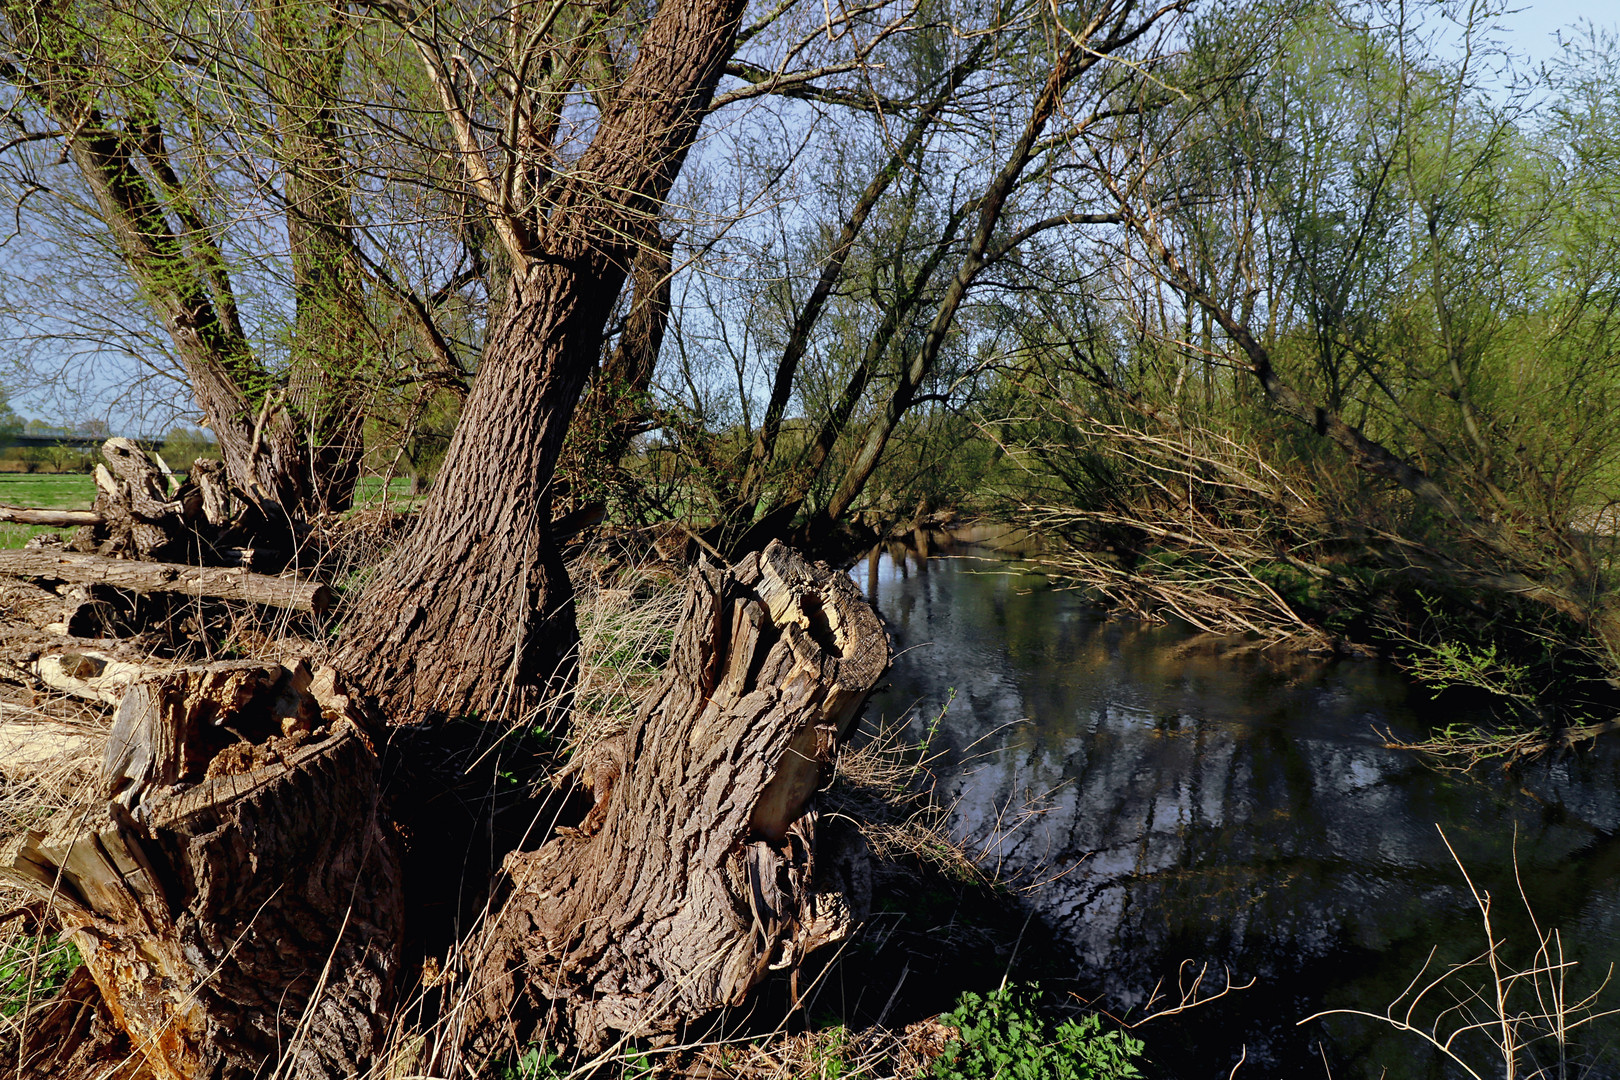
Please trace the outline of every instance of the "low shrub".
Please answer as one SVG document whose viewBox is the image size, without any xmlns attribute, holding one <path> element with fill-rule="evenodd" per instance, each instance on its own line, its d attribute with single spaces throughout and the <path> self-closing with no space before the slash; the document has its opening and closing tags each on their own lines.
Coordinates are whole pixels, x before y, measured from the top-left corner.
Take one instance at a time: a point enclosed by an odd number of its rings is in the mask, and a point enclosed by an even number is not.
<svg viewBox="0 0 1620 1080">
<path fill-rule="evenodd" d="M 1142 1076 L 1134 1062 L 1143 1052 L 1143 1043 L 1118 1029 L 1104 1030 L 1102 1018 L 1094 1014 L 1059 1022 L 1054 1031 L 1037 1008 L 1038 986 L 1032 983 L 1024 992 L 1006 985 L 985 995 L 970 992 L 963 995 L 954 1009 L 940 1017 L 940 1023 L 956 1029 L 961 1035 L 933 1063 L 930 1075 L 941 1080 L 1129 1080 Z"/>
</svg>

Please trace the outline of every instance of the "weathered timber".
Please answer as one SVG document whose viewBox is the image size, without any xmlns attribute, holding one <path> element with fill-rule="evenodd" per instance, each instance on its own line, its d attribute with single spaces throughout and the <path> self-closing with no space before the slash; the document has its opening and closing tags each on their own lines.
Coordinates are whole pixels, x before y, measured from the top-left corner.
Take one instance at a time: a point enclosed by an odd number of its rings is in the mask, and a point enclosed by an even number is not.
<svg viewBox="0 0 1620 1080">
<path fill-rule="evenodd" d="M 223 461 L 200 459 L 193 463 L 189 476 L 190 480 L 196 484 L 201 501 L 201 511 L 205 520 L 212 526 L 221 529 L 228 525 L 233 515 L 233 503 Z"/>
<path fill-rule="evenodd" d="M 155 1080 L 143 1058 L 131 1050 L 127 1037 L 117 1026 L 88 969 L 82 965 L 71 973 L 64 988 L 39 1015 L 27 1017 L 21 1025 L 21 1045 L 9 1044 L 4 1048 L 17 1051 L 5 1060 L 5 1076 L 13 1080 Z"/>
<path fill-rule="evenodd" d="M 47 629 L 76 637 L 102 637 L 117 620 L 117 610 L 107 600 L 94 596 L 82 586 L 68 585 L 52 591 L 27 582 L 0 578 L 0 611 L 40 629 Z"/>
<path fill-rule="evenodd" d="M 27 778 L 47 771 L 67 762 L 99 761 L 106 739 L 106 727 L 25 713 L 17 710 L 0 710 L 0 775 L 8 781 Z"/>
<path fill-rule="evenodd" d="M 68 510 L 48 508 L 29 508 L 0 505 L 0 521 L 34 525 L 68 527 L 94 525 L 103 521 L 102 515 L 93 510 Z"/>
<path fill-rule="evenodd" d="M 0 551 L 0 575 L 66 582 L 106 585 L 140 592 L 173 593 L 190 596 L 208 596 L 323 614 L 331 604 L 332 593 L 325 585 L 288 578 L 257 574 L 234 568 L 193 566 L 183 564 L 133 561 L 78 553 L 27 549 Z"/>
<path fill-rule="evenodd" d="M 597 802 L 580 829 L 566 831 L 535 852 L 507 856 L 510 894 L 476 946 L 460 1061 L 445 1063 L 442 1075 L 461 1075 L 530 1036 L 543 1017 L 587 1047 L 598 1046 L 613 1034 L 662 1037 L 689 1020 L 740 1001 L 773 968 L 794 968 L 814 948 L 848 934 L 856 915 L 863 861 L 845 844 L 844 857 L 832 858 L 806 806 L 829 775 L 836 749 L 888 661 L 888 637 L 847 576 L 804 561 L 777 542 L 728 570 L 705 567 L 694 570 L 669 669 L 627 733 L 591 752 L 583 772 Z"/>
<path fill-rule="evenodd" d="M 160 673 L 151 666 L 119 659 L 109 654 L 93 650 L 76 650 L 42 655 L 31 664 L 31 671 L 47 686 L 74 696 L 115 705 L 120 704 L 130 686 L 139 680 Z"/>
<path fill-rule="evenodd" d="M 135 683 L 116 715 L 102 764 L 98 804 L 27 834 L 4 876 L 45 900 L 79 947 L 111 1020 L 152 1075 L 160 1080 L 248 1080 L 286 1064 L 292 1075 L 311 1078 L 359 1076 L 379 1047 L 398 979 L 404 910 L 398 841 L 381 816 L 379 770 L 365 719 L 330 671 L 247 662 L 181 669 Z M 69 1078 L 82 1048 L 63 1043 L 57 1063 L 40 1059 L 37 1074 Z"/>
<path fill-rule="evenodd" d="M 114 437 L 100 447 L 106 465 L 97 464 L 94 474 L 98 493 L 91 512 L 96 516 L 68 542 L 68 549 L 145 559 L 182 554 L 190 546 L 192 525 L 202 511 L 201 496 L 195 485 L 182 486 L 164 464 L 131 440 Z"/>
</svg>

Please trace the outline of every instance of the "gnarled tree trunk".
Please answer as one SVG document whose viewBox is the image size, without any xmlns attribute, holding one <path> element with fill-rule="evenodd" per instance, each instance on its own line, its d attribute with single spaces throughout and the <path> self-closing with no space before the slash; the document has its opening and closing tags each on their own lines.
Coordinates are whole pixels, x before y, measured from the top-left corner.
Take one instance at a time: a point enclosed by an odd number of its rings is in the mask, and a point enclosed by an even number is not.
<svg viewBox="0 0 1620 1080">
<path fill-rule="evenodd" d="M 627 733 L 594 750 L 583 768 L 598 800 L 585 822 L 533 852 L 508 856 L 511 894 L 478 945 L 462 1042 L 474 1063 L 528 1038 L 533 1024 L 555 1004 L 561 1029 L 589 1049 L 615 1033 L 654 1037 L 721 1007 L 735 1005 L 774 968 L 794 968 L 811 950 L 847 935 L 861 901 L 864 853 L 822 842 L 807 802 L 829 776 L 834 753 L 889 660 L 887 638 L 880 622 L 846 575 L 805 562 L 778 543 L 730 568 L 694 570 L 673 657 L 663 681 Z"/>
<path fill-rule="evenodd" d="M 159 1080 L 245 1080 L 277 1069 L 301 1078 L 351 1078 L 374 1066 L 396 1004 L 407 910 L 432 882 L 405 879 L 397 831 L 384 806 L 371 726 L 329 671 L 246 662 L 182 669 L 136 681 L 123 700 L 108 739 L 97 804 L 27 836 L 4 874 L 45 901 L 78 942 L 98 993 L 76 981 L 50 1014 L 58 1042 L 23 1036 L 24 1076 L 78 1080 L 123 1052 Z M 549 1014 L 586 1046 L 618 1033 L 657 1036 L 742 999 L 773 969 L 793 969 L 816 948 L 848 934 L 867 896 L 859 837 L 823 830 L 809 806 L 863 702 L 888 663 L 887 634 L 848 577 L 775 544 L 729 569 L 695 569 L 669 671 L 627 732 L 589 750 L 580 766 L 597 802 L 578 828 L 563 829 L 538 851 L 508 855 L 502 906 L 468 950 L 470 995 L 451 1012 L 451 1061 L 437 1075 L 460 1075 L 512 1047 Z M 434 792 L 413 791 L 412 805 L 427 804 Z"/>
</svg>

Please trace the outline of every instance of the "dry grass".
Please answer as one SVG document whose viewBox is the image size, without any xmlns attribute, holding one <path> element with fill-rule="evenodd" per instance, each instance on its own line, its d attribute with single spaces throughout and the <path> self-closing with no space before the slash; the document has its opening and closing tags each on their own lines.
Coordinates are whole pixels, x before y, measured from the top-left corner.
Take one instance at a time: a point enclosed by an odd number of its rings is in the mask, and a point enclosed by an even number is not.
<svg viewBox="0 0 1620 1080">
<path fill-rule="evenodd" d="M 644 696 L 656 685 L 667 661 L 685 598 L 685 577 L 662 563 L 622 568 L 602 576 L 592 554 L 587 554 L 570 565 L 570 575 L 576 583 L 576 613 L 580 638 L 579 661 L 570 720 L 569 751 L 575 757 L 580 749 L 628 729 Z"/>
<path fill-rule="evenodd" d="M 103 752 L 110 710 L 58 694 L 41 698 L 9 685 L 0 690 L 0 720 L 6 741 L 15 749 L 26 744 L 26 767 L 14 767 L 0 778 L 0 858 L 8 864 L 28 831 L 81 814 L 90 806 Z M 15 1037 L 47 1008 L 51 998 L 40 976 L 44 970 L 61 965 L 62 958 L 50 955 L 64 947 L 53 942 L 42 905 L 20 889 L 0 884 L 0 998 L 0 1040 Z"/>
<path fill-rule="evenodd" d="M 664 564 L 607 570 L 588 556 L 569 568 L 579 586 L 576 600 L 581 641 L 568 749 L 572 752 L 627 729 L 647 693 L 656 686 L 671 646 L 685 592 L 685 576 Z M 743 1078 L 844 1076 L 915 1077 L 943 1038 L 925 1022 L 902 1034 L 878 1026 L 857 1032 L 841 1028 L 794 1034 L 784 1029 L 743 1040 L 719 1037 L 648 1052 L 623 1043 L 596 1057 L 557 1061 L 529 1076 L 697 1076 Z M 970 854 L 944 829 L 949 810 L 935 798 L 933 766 L 938 755 L 914 745 L 897 725 L 880 731 L 841 757 L 834 782 L 822 796 L 822 811 L 858 822 L 883 875 L 938 873 L 957 881 L 985 883 Z M 0 857 L 28 831 L 51 819 L 81 813 L 91 804 L 111 709 L 62 697 L 13 693 L 0 703 L 0 718 L 7 728 L 37 720 L 57 728 L 66 725 L 91 736 L 32 772 L 0 778 Z M 437 1048 L 453 1040 L 457 1001 L 466 990 L 431 967 L 398 1015 L 388 1050 L 369 1074 L 376 1080 L 426 1077 Z M 398 537 L 398 520 L 388 514 L 358 515 L 345 522 L 324 568 L 358 581 Z M 0 887 L 0 911 L 29 907 L 27 916 L 0 922 L 0 953 L 37 957 L 44 941 L 40 911 L 21 894 Z M 310 645 L 283 621 L 231 631 L 231 649 L 279 660 L 286 649 Z M 43 1002 L 30 1001 L 26 1013 L 0 1022 L 14 1036 Z M 523 1070 L 496 1071 L 486 1073 L 487 1080 L 527 1080 Z M 462 942 L 462 952 L 475 939 L 476 929 Z M 451 956 L 443 970 L 461 966 Z"/>
<path fill-rule="evenodd" d="M 840 754 L 833 784 L 822 795 L 822 812 L 845 817 L 857 825 L 881 868 L 905 874 L 904 860 L 910 859 L 959 881 L 990 882 L 966 847 L 951 836 L 947 826 L 950 808 L 938 799 L 933 768 L 943 755 L 926 739 L 920 746 L 907 738 L 905 724 L 883 725 L 868 739 Z"/>
</svg>

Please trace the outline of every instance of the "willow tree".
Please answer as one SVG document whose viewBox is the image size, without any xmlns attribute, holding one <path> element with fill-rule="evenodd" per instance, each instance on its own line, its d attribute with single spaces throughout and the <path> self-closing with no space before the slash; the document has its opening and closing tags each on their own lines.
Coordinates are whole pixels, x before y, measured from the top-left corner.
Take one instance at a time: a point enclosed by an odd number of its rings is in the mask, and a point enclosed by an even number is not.
<svg viewBox="0 0 1620 1080">
<path fill-rule="evenodd" d="M 497 150 L 480 141 L 487 127 L 475 119 L 466 84 L 429 25 L 401 3 L 375 6 L 409 35 L 438 91 L 445 121 L 455 135 L 465 180 L 510 266 L 509 296 L 486 338 L 477 376 L 433 490 L 410 536 L 368 584 L 345 628 L 338 662 L 373 692 L 397 720 L 426 715 L 488 715 L 537 703 L 576 645 L 571 586 L 550 526 L 551 484 L 566 430 L 600 353 L 606 323 L 638 250 L 657 244 L 658 215 L 701 125 L 735 43 L 744 0 L 675 0 L 660 6 L 634 44 L 634 59 L 597 99 L 602 104 L 587 145 L 572 163 L 561 160 L 570 119 L 563 108 L 570 85 L 590 38 L 582 33 L 555 50 L 537 12 L 514 8 L 507 31 L 516 62 L 494 78 L 515 76 Z"/>
<path fill-rule="evenodd" d="M 369 81 L 398 85 L 364 35 L 371 25 L 347 4 L 318 0 L 247 0 L 205 8 L 159 0 L 108 6 L 69 2 L 0 4 L 0 101 L 17 135 L 0 148 L 0 174 L 8 181 L 16 230 L 39 246 L 16 257 L 21 272 L 6 281 L 0 305 L 13 347 L 32 351 L 40 367 L 66 368 L 90 353 L 100 362 L 123 353 L 135 366 L 118 372 L 124 397 L 138 373 L 181 382 L 215 435 L 232 485 L 274 520 L 295 524 L 350 506 L 359 472 L 364 422 L 380 391 L 414 378 L 454 387 L 467 378 L 437 323 L 434 294 L 433 268 L 417 266 L 389 229 L 401 215 L 421 221 L 419 206 L 397 211 L 400 164 L 386 151 L 392 137 L 369 105 Z M 76 372 L 36 370 L 36 377 L 85 380 Z M 453 236 L 433 236 L 437 248 L 456 247 Z"/>
</svg>

